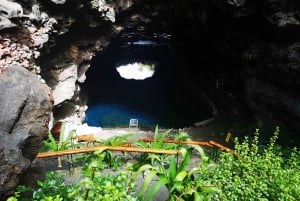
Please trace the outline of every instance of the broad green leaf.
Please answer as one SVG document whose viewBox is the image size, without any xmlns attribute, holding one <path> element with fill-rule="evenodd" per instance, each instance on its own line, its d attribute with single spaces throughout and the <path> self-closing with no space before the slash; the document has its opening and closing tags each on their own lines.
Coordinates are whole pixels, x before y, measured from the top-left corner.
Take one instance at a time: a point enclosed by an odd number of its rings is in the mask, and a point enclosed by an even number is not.
<svg viewBox="0 0 300 201">
<path fill-rule="evenodd" d="M 146 158 L 149 159 L 153 159 L 151 160 L 156 159 L 157 161 L 161 161 L 161 157 L 159 155 L 155 154 L 151 154 Z"/>
<path fill-rule="evenodd" d="M 144 180 L 143 186 L 142 187 L 141 192 L 140 192 L 138 197 L 141 199 L 142 199 L 142 198 L 145 194 L 148 188 L 150 183 L 155 175 L 156 175 L 156 171 L 149 171 L 151 172 L 147 173 L 147 175 Z"/>
<path fill-rule="evenodd" d="M 134 181 L 140 173 L 143 172 L 148 169 L 154 169 L 158 170 L 156 168 L 149 164 L 144 164 L 146 165 L 141 166 L 133 175 L 132 177 Z"/>
<path fill-rule="evenodd" d="M 51 132 L 49 130 L 48 138 L 50 141 L 49 143 L 46 139 L 44 142 L 45 145 L 53 151 L 57 151 L 58 150 L 57 143 L 54 138 Z"/>
<path fill-rule="evenodd" d="M 175 155 L 171 156 L 171 159 L 169 165 L 169 176 L 171 180 L 175 180 L 174 179 L 176 175 L 176 171 L 178 170 L 176 170 L 177 166 L 176 168 L 177 164 L 176 157 L 179 157 L 177 156 L 173 156 Z"/>
<path fill-rule="evenodd" d="M 196 191 L 194 191 L 194 201 L 202 201 L 203 199 L 203 197 Z"/>
<path fill-rule="evenodd" d="M 72 144 L 71 141 L 73 136 L 76 132 L 77 131 L 74 130 L 70 131 L 67 137 L 64 142 L 61 142 L 61 146 L 57 148 L 60 150 L 65 150 L 69 148 Z"/>
<path fill-rule="evenodd" d="M 182 171 L 178 173 L 175 178 L 174 181 L 180 181 L 180 182 L 184 180 L 184 178 L 188 175 L 187 171 Z"/>
<path fill-rule="evenodd" d="M 102 144 L 102 145 L 105 144 L 105 141 L 99 138 L 95 138 L 95 140 L 94 138 L 95 142 Z"/>
<path fill-rule="evenodd" d="M 155 148 L 163 148 L 163 144 L 164 142 L 163 141 L 167 138 L 168 134 L 173 130 L 171 129 L 168 130 L 161 135 L 163 136 L 160 136 L 159 143 L 158 142 L 158 147 Z"/>
<path fill-rule="evenodd" d="M 148 147 L 148 143 L 141 141 L 137 141 L 133 144 L 138 147 L 147 148 Z"/>
<path fill-rule="evenodd" d="M 182 182 L 174 182 L 167 187 L 171 187 L 171 189 L 169 189 L 170 194 L 172 194 L 175 189 L 179 192 L 183 192 L 181 191 L 185 188 L 184 187 Z"/>
<path fill-rule="evenodd" d="M 207 193 L 213 193 L 217 192 L 218 189 L 216 187 L 212 186 L 205 186 L 203 187 L 202 185 L 201 190 L 202 192 Z"/>
<path fill-rule="evenodd" d="M 163 179 L 158 179 L 160 180 L 156 182 L 153 188 L 151 188 L 151 189 L 147 194 L 143 200 L 143 201 L 147 201 L 151 200 L 151 199 L 158 191 L 159 190 L 167 183 L 167 180 Z"/>
<path fill-rule="evenodd" d="M 188 178 L 189 178 L 195 173 L 199 172 L 201 170 L 197 167 L 196 167 L 192 168 L 192 169 L 188 171 Z"/>
<path fill-rule="evenodd" d="M 200 155 L 202 162 L 204 160 L 208 160 L 208 156 L 207 158 L 202 147 L 198 145 L 191 145 L 194 149 L 198 151 Z"/>
<path fill-rule="evenodd" d="M 180 172 L 186 169 L 190 162 L 192 153 L 192 148 L 188 148 L 186 149 L 181 149 L 181 150 L 183 154 L 184 158 L 177 171 Z"/>
</svg>

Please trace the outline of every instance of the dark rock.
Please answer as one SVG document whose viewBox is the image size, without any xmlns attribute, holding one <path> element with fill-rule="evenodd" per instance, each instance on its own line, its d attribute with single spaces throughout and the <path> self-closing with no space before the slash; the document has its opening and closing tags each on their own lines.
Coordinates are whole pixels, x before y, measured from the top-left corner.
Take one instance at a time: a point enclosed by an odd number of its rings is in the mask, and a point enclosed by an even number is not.
<svg viewBox="0 0 300 201">
<path fill-rule="evenodd" d="M 49 88 L 39 80 L 39 77 L 20 66 L 11 66 L 4 71 L 0 76 L 0 89 L 1 93 L 0 100 L 0 135 L 1 139 L 0 144 L 0 162 L 1 166 L 0 171 L 0 200 L 4 200 L 13 193 L 15 188 L 18 184 L 21 176 L 30 165 L 41 147 L 43 139 L 47 136 L 51 110 L 52 108 L 52 97 Z"/>
<path fill-rule="evenodd" d="M 20 179 L 20 185 L 31 187 L 34 189 L 38 189 L 39 185 L 38 187 L 37 181 L 44 181 L 46 178 L 46 167 L 44 161 L 41 159 L 34 159 L 30 166 L 22 176 Z M 28 191 L 23 194 L 20 196 L 28 198 L 32 198 L 32 191 Z"/>
</svg>

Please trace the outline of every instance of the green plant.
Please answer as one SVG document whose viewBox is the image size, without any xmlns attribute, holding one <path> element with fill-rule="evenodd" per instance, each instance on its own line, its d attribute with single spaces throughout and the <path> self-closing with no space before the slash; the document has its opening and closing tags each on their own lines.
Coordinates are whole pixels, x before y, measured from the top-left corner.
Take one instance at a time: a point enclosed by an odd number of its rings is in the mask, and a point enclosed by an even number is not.
<svg viewBox="0 0 300 201">
<path fill-rule="evenodd" d="M 138 199 L 135 195 L 136 186 L 133 181 L 133 180 L 128 178 L 129 171 L 122 171 L 119 173 L 110 173 L 106 175 L 102 175 L 101 171 L 106 167 L 103 162 L 105 158 L 105 153 L 102 153 L 106 150 L 99 150 L 94 153 L 94 155 L 99 157 L 93 157 L 89 163 L 84 166 L 82 172 L 85 178 L 81 180 L 79 184 L 74 185 L 71 192 L 67 195 L 75 200 L 110 201 L 117 201 L 121 200 L 128 201 L 135 201 Z"/>
<path fill-rule="evenodd" d="M 20 192 L 15 192 L 13 196 L 11 196 L 6 200 L 9 201 L 18 201 L 18 200 L 20 196 Z"/>
<path fill-rule="evenodd" d="M 66 139 L 64 139 L 65 135 L 65 130 L 66 124 L 67 123 L 63 122 L 60 132 L 59 139 L 58 141 L 55 140 L 51 132 L 49 130 L 48 139 L 43 141 L 44 147 L 45 147 L 53 151 L 62 151 L 74 146 L 72 139 L 72 138 L 76 133 L 76 131 L 74 130 L 70 131 L 67 136 Z M 62 157 L 58 156 L 58 167 L 62 167 L 62 163 L 61 158 Z"/>
<path fill-rule="evenodd" d="M 173 143 L 165 143 L 164 140 L 167 139 L 168 136 L 172 130 L 173 129 L 168 129 L 168 130 L 161 134 L 159 132 L 159 128 L 157 124 L 154 132 L 153 143 L 144 142 L 140 140 L 136 141 L 134 144 L 135 146 L 145 148 L 162 149 L 173 149 L 176 145 Z"/>
<path fill-rule="evenodd" d="M 105 140 L 100 139 L 96 139 L 96 142 L 103 144 L 107 146 L 121 146 L 129 143 L 129 138 L 133 136 L 135 134 L 133 133 L 129 133 L 129 134 L 118 136 L 113 136 Z M 114 171 L 124 163 L 124 158 L 123 158 L 120 156 L 115 156 L 112 151 L 107 150 L 104 152 L 105 154 L 103 161 L 108 163 L 110 168 L 112 168 Z"/>
<path fill-rule="evenodd" d="M 9 197 L 7 200 L 8 201 L 30 201 L 32 200 L 27 197 L 29 196 L 24 196 L 25 193 L 29 192 L 29 194 L 32 194 L 33 190 L 33 188 L 29 186 L 28 187 L 26 186 L 20 185 L 18 186 L 17 186 L 15 190 L 14 195 Z"/>
<path fill-rule="evenodd" d="M 139 195 L 139 200 L 147 201 L 151 199 L 164 184 L 168 188 L 170 195 L 169 201 L 181 201 L 194 199 L 195 200 L 204 200 L 204 195 L 210 193 L 215 192 L 216 189 L 212 186 L 205 185 L 205 184 L 200 177 L 196 178 L 196 174 L 199 172 L 200 168 L 206 168 L 209 159 L 205 156 L 204 152 L 200 146 L 192 146 L 189 148 L 182 148 L 180 149 L 183 159 L 179 165 L 176 155 L 171 156 L 167 167 L 163 160 L 158 159 L 162 156 L 157 156 L 155 161 L 159 161 L 162 163 L 150 164 L 146 164 L 140 167 L 136 173 L 134 174 L 133 178 L 136 179 L 139 174 L 146 171 L 146 175 L 144 183 L 141 191 Z M 189 167 L 193 150 L 197 150 L 202 160 L 201 165 L 189 169 Z M 153 180 L 154 176 L 158 176 L 158 180 L 153 188 L 149 190 L 149 186 L 151 181 Z"/>
<path fill-rule="evenodd" d="M 160 134 L 158 125 L 156 125 L 154 133 L 153 141 L 152 143 L 141 141 L 143 140 L 138 140 L 135 142 L 134 143 L 135 146 L 143 148 L 162 149 L 169 150 L 178 148 L 178 145 L 177 145 L 173 143 L 166 143 L 165 144 L 164 139 L 165 141 L 172 130 L 173 129 L 169 129 L 164 132 Z M 156 154 L 141 153 L 140 163 L 136 163 L 134 166 L 136 170 L 137 169 L 142 165 L 145 164 L 150 163 L 153 165 L 154 165 L 156 160 L 158 160 L 160 164 L 161 163 L 164 161 L 167 162 L 169 156 L 167 155 L 162 155 L 159 157 L 158 158 Z"/>
<path fill-rule="evenodd" d="M 117 201 L 121 200 L 128 201 L 137 201 L 135 194 L 136 185 L 128 179 L 128 176 L 126 172 L 121 172 L 117 174 L 102 175 L 94 169 L 91 175 L 91 177 L 87 177 L 81 180 L 79 184 L 75 185 L 71 193 L 69 193 L 69 197 L 71 197 L 75 200 L 81 200 L 102 201 Z"/>
<path fill-rule="evenodd" d="M 73 200 L 68 197 L 68 193 L 72 190 L 71 186 L 66 184 L 62 175 L 60 175 L 56 172 L 48 172 L 46 175 L 46 180 L 44 181 L 38 181 L 38 185 L 39 187 L 33 194 L 33 200 L 48 200 L 58 201 L 60 200 L 69 201 Z"/>
<path fill-rule="evenodd" d="M 212 168 L 204 169 L 201 172 L 200 177 L 212 184 L 217 186 L 220 190 L 212 195 L 208 195 L 208 200 L 219 200 L 226 201 L 243 200 L 247 201 L 254 200 L 264 201 L 273 200 L 284 200 L 293 201 L 300 200 L 300 153 L 298 149 L 294 148 L 289 155 L 287 154 L 283 157 L 282 153 L 279 147 L 275 144 L 279 134 L 279 128 L 277 127 L 267 146 L 261 146 L 259 143 L 259 131 L 257 128 L 252 141 L 247 137 L 240 143 L 236 137 L 235 142 L 235 148 L 237 155 L 235 155 L 225 152 L 221 153 L 218 164 Z"/>
<path fill-rule="evenodd" d="M 105 140 L 103 140 L 98 138 L 97 137 L 96 142 L 107 146 L 121 146 L 125 144 L 128 144 L 129 142 L 129 138 L 133 136 L 135 134 L 133 133 L 129 133 L 129 134 L 118 136 L 113 136 Z"/>
<path fill-rule="evenodd" d="M 79 183 L 67 185 L 64 180 L 64 177 L 56 172 L 51 172 L 47 173 L 45 181 L 38 181 L 39 188 L 33 192 L 33 196 L 31 200 L 38 201 L 101 201 L 137 201 L 136 190 L 136 185 L 132 179 L 129 176 L 131 173 L 130 167 L 127 171 L 126 169 L 117 173 L 111 172 L 104 174 L 101 173 L 107 165 L 103 161 L 105 158 L 105 149 L 95 152 L 89 162 L 84 165 L 82 169 L 82 174 L 84 177 Z M 10 201 L 24 200 L 20 197 L 20 193 L 27 190 L 21 187 L 21 190 L 17 191 L 14 196 L 10 197 Z"/>
</svg>

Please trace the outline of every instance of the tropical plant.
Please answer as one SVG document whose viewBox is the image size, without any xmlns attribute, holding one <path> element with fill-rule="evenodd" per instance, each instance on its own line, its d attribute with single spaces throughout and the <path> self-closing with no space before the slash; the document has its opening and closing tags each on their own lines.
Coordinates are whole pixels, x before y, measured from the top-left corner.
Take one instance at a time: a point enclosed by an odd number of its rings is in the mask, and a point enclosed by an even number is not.
<svg viewBox="0 0 300 201">
<path fill-rule="evenodd" d="M 140 140 L 135 141 L 134 144 L 135 146 L 143 148 L 160 149 L 170 150 L 178 148 L 176 147 L 178 146 L 174 143 L 166 143 L 164 142 L 168 137 L 172 129 L 169 129 L 164 132 L 160 134 L 158 125 L 156 125 L 154 133 L 153 142 L 151 143 Z M 145 164 L 150 163 L 154 165 L 155 161 L 155 160 L 159 160 L 161 164 L 162 161 L 168 162 L 168 155 L 161 155 L 158 159 L 156 154 L 154 154 L 142 153 L 140 159 L 141 163 L 138 163 L 134 166 L 137 170 L 141 165 Z"/>
<path fill-rule="evenodd" d="M 159 132 L 159 128 L 157 124 L 154 132 L 153 143 L 143 142 L 145 141 L 139 140 L 134 143 L 135 146 L 145 148 L 162 149 L 171 149 L 175 147 L 175 144 L 169 143 L 168 144 L 164 142 L 165 138 L 166 140 L 168 136 L 172 130 L 173 129 L 168 129 L 168 130 L 161 134 Z"/>
<path fill-rule="evenodd" d="M 207 185 L 202 181 L 200 177 L 196 178 L 197 173 L 199 172 L 200 168 L 207 168 L 208 159 L 205 155 L 201 147 L 193 145 L 189 148 L 181 148 L 180 150 L 183 158 L 181 162 L 178 164 L 177 156 L 173 155 L 170 159 L 167 167 L 163 160 L 160 159 L 161 155 L 156 157 L 156 161 L 162 162 L 159 164 L 146 164 L 140 167 L 136 173 L 132 176 L 135 180 L 140 173 L 147 172 L 142 189 L 138 197 L 141 200 L 145 201 L 149 201 L 158 191 L 162 186 L 166 186 L 169 190 L 170 196 L 169 201 L 199 200 L 204 200 L 204 196 L 209 193 L 215 192 L 216 189 L 212 186 Z M 197 150 L 202 160 L 202 164 L 197 167 L 189 168 L 190 163 L 193 150 Z M 154 177 L 154 176 L 158 176 L 158 180 L 153 188 L 149 189 L 150 184 Z"/>
<path fill-rule="evenodd" d="M 105 140 L 100 139 L 96 139 L 96 142 L 103 144 L 107 146 L 121 146 L 130 143 L 128 139 L 134 135 L 134 133 L 129 133 L 129 134 L 118 136 L 113 136 Z M 115 170 L 124 163 L 124 157 L 114 155 L 112 151 L 106 150 L 104 151 L 105 155 L 103 161 L 109 164 L 109 167 Z"/>
<path fill-rule="evenodd" d="M 105 201 L 117 201 L 121 200 L 128 201 L 135 201 L 138 199 L 135 195 L 136 186 L 132 180 L 128 178 L 129 171 L 122 171 L 118 173 L 110 173 L 106 175 L 102 175 L 101 171 L 106 167 L 104 162 L 105 156 L 104 149 L 95 152 L 94 154 L 99 156 L 98 157 L 92 158 L 91 162 L 85 165 L 82 172 L 85 178 L 81 180 L 79 184 L 75 184 L 72 189 L 72 191 L 67 195 L 75 200 L 82 200 Z"/>
<path fill-rule="evenodd" d="M 74 147 L 74 142 L 73 144 L 72 138 L 76 133 L 76 131 L 74 130 L 70 131 L 67 136 L 65 140 L 65 132 L 66 122 L 63 122 L 62 125 L 60 132 L 59 139 L 60 140 L 56 141 L 51 132 L 50 130 L 48 134 L 48 139 L 43 141 L 44 146 L 52 151 L 61 151 L 71 148 L 69 147 Z M 58 166 L 59 168 L 63 166 L 62 165 L 61 156 L 58 156 Z"/>
<path fill-rule="evenodd" d="M 129 140 L 127 140 L 135 134 L 133 133 L 129 133 L 129 134 L 118 136 L 113 136 L 105 140 L 99 139 L 100 138 L 95 139 L 95 141 L 101 144 L 103 144 L 107 146 L 121 146 L 129 143 Z"/>
</svg>

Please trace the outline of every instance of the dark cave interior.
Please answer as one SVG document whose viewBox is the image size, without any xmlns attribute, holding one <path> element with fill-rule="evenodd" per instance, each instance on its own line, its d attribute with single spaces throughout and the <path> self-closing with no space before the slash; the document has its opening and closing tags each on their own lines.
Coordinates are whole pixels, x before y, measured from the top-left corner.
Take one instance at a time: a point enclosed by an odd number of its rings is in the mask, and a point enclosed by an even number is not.
<svg viewBox="0 0 300 201">
<path fill-rule="evenodd" d="M 134 44 L 147 39 L 154 40 L 158 40 L 153 36 L 147 36 L 139 34 L 134 34 L 129 37 L 120 37 L 112 41 L 109 47 L 94 58 L 90 68 L 87 73 L 88 104 L 89 108 L 87 112 L 87 122 L 93 126 L 127 126 L 130 118 L 139 118 L 142 127 L 153 127 L 156 123 L 163 127 L 167 127 L 180 128 L 193 125 L 193 123 L 201 121 L 212 116 L 212 111 L 208 104 L 192 87 L 185 78 L 184 74 L 178 72 L 179 68 L 171 47 L 169 41 L 157 41 L 155 44 L 145 45 Z M 116 70 L 116 65 L 132 63 L 134 62 L 149 63 L 154 63 L 156 67 L 153 77 L 142 80 L 127 80 L 120 77 Z M 98 110 L 109 110 L 104 114 Z M 101 114 L 105 116 L 96 118 Z M 119 108 L 123 108 L 122 112 Z M 99 123 L 99 118 L 102 119 Z"/>
<path fill-rule="evenodd" d="M 213 116 L 216 121 L 224 122 L 223 132 L 233 131 L 242 135 L 252 135 L 257 127 L 268 134 L 266 138 L 271 135 L 276 126 L 280 126 L 283 140 L 288 143 L 297 136 L 297 129 L 290 127 L 290 118 L 281 115 L 283 109 L 262 103 L 255 108 L 249 105 L 246 82 L 251 76 L 264 81 L 275 87 L 288 87 L 292 90 L 297 91 L 297 86 L 293 87 L 287 79 L 278 79 L 288 76 L 277 71 L 270 73 L 264 56 L 269 57 L 272 51 L 267 44 L 275 43 L 284 46 L 295 39 L 298 31 L 293 32 L 289 29 L 279 29 L 268 22 L 259 10 L 246 16 L 237 17 L 224 11 L 225 10 L 208 3 L 203 11 L 206 16 L 205 21 L 201 18 L 195 19 L 186 13 L 168 11 L 159 13 L 151 18 L 151 23 L 138 22 L 135 28 L 126 27 L 130 15 L 141 15 L 140 9 L 144 7 L 138 3 L 128 11 L 118 14 L 117 24 L 125 25 L 125 29 L 117 35 L 112 31 L 112 27 L 108 22 L 94 28 L 88 28 L 86 19 L 82 18 L 71 26 L 70 31 L 58 40 L 65 43 L 69 40 L 86 36 L 92 38 L 100 34 L 111 34 L 110 44 L 106 49 L 94 56 L 91 63 L 91 67 L 87 72 L 87 79 L 82 88 L 86 89 L 89 108 L 86 121 L 92 125 L 103 126 L 127 126 L 130 117 L 143 118 L 145 127 L 158 123 L 166 127 L 178 128 L 192 126 L 196 122 L 204 120 Z M 115 68 L 119 64 L 125 64 L 131 62 L 155 63 L 157 67 L 154 76 L 142 81 L 121 79 Z M 93 107 L 99 115 L 99 110 L 108 112 L 107 107 L 113 107 L 113 114 L 101 120 L 89 117 L 89 113 Z M 128 47 L 123 46 L 133 41 L 151 40 L 156 42 L 160 45 L 144 46 L 132 45 Z M 154 34 L 168 34 L 172 36 L 168 40 L 155 38 Z M 212 101 L 218 110 L 216 115 L 208 103 L 208 100 Z M 263 52 L 257 59 L 255 54 L 250 51 L 260 48 L 259 53 Z M 151 5 L 147 12 L 156 6 L 155 2 L 148 4 Z M 96 107 L 98 103 L 102 104 L 107 108 Z M 131 37 L 123 36 L 131 32 Z M 119 117 L 126 115 L 126 120 Z M 144 27 L 142 31 L 136 27 Z M 116 119 L 117 124 L 111 119 Z M 244 59 L 247 55 L 250 59 Z M 254 99 L 260 101 L 260 97 Z M 81 11 L 77 15 L 82 15 Z M 252 56 L 255 61 L 251 60 Z"/>
</svg>

